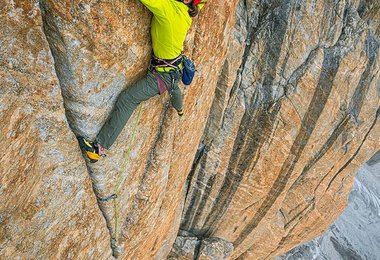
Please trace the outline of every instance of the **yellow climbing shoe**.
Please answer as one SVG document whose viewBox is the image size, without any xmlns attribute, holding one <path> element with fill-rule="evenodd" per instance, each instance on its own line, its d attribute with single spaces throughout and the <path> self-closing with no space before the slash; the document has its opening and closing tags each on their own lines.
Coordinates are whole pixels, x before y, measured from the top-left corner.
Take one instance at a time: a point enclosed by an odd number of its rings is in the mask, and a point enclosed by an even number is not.
<svg viewBox="0 0 380 260">
<path fill-rule="evenodd" d="M 77 137 L 80 147 L 85 151 L 88 158 L 91 163 L 94 163 L 98 161 L 100 157 L 98 148 L 95 144 L 94 142 L 88 140 L 83 137 L 79 136 L 80 137 Z"/>
</svg>

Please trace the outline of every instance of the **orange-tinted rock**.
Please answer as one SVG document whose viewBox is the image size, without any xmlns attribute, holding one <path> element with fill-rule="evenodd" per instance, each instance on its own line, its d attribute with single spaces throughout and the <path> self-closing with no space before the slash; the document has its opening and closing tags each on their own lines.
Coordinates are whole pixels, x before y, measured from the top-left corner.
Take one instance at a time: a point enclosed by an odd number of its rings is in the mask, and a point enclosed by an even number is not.
<svg viewBox="0 0 380 260">
<path fill-rule="evenodd" d="M 70 130 L 67 123 L 60 89 L 54 69 L 54 62 L 42 29 L 42 22 L 38 2 L 0 1 L 2 8 L 0 19 L 2 26 L 0 32 L 0 116 L 1 124 L 0 129 L 2 153 L 0 161 L 0 193 L 2 200 L 0 208 L 0 259 L 105 259 L 110 255 L 108 233 L 96 202 L 83 160 L 74 135 Z"/>
<path fill-rule="evenodd" d="M 105 198 L 115 193 L 116 183 L 120 183 L 116 213 L 113 201 L 98 201 L 111 235 L 117 239 L 117 252 L 135 258 L 143 258 L 149 251 L 149 256 L 164 256 L 168 254 L 177 235 L 183 204 L 184 185 L 199 143 L 218 79 L 220 64 L 224 62 L 233 21 L 234 2 L 203 9 L 200 17 L 195 19 L 186 44 L 186 54 L 194 59 L 199 66 L 196 80 L 191 87 L 185 90 L 185 117 L 181 120 L 168 103 L 168 95 L 158 96 L 142 104 L 140 118 L 138 108 L 109 152 L 107 159 L 88 166 L 96 194 L 100 198 Z M 111 3 L 74 1 L 48 1 L 42 1 L 42 12 L 45 32 L 55 58 L 56 70 L 60 81 L 69 123 L 75 134 L 94 138 L 112 109 L 115 100 L 120 92 L 146 73 L 151 51 L 149 31 L 151 15 L 142 4 L 134 1 L 115 1 Z M 130 141 L 132 141 L 131 152 L 123 172 L 123 168 Z M 133 130 L 139 119 L 136 137 L 132 140 Z M 239 64 L 229 70 L 234 74 Z"/>
<path fill-rule="evenodd" d="M 379 109 L 379 40 L 375 30 L 379 23 L 377 15 L 367 15 L 366 8 L 356 3 L 341 2 L 336 6 L 321 2 L 305 1 L 301 4 L 289 1 L 277 1 L 267 5 L 260 3 L 255 7 L 247 5 L 239 7 L 246 13 L 258 13 L 259 18 L 248 35 L 248 42 L 238 76 L 233 89 L 219 99 L 217 94 L 228 87 L 221 85 L 217 89 L 214 101 L 216 110 L 225 107 L 224 113 L 215 113 L 215 118 L 209 118 L 203 139 L 200 154 L 193 171 L 182 220 L 181 228 L 199 238 L 216 237 L 232 242 L 234 249 L 231 258 L 252 259 L 265 259 L 286 251 L 297 244 L 321 233 L 340 213 L 344 208 L 355 170 L 378 149 Z"/>
<path fill-rule="evenodd" d="M 10 198 L 1 209 L 2 228 L 6 231 L 0 240 L 6 256 L 21 255 L 17 241 L 35 227 L 40 229 L 35 237 L 51 241 L 51 234 L 62 237 L 59 249 L 54 242 L 35 245 L 30 241 L 21 245 L 25 252 L 48 258 L 107 258 L 111 256 L 109 238 L 113 236 L 114 253 L 120 254 L 122 259 L 163 259 L 169 256 L 175 259 L 192 259 L 195 254 L 205 259 L 209 257 L 259 259 L 281 254 L 297 244 L 322 232 L 343 209 L 355 170 L 379 148 L 379 34 L 379 4 L 375 1 L 360 1 L 332 3 L 306 0 L 301 3 L 290 1 L 239 1 L 225 2 L 209 1 L 193 24 L 186 42 L 185 51 L 199 66 L 193 86 L 185 89 L 185 116 L 180 119 L 170 106 L 167 95 L 154 97 L 137 109 L 106 158 L 95 164 L 84 164 L 74 135 L 83 135 L 93 139 L 109 114 L 119 93 L 145 74 L 151 51 L 149 31 L 150 13 L 137 1 L 61 1 L 43 0 L 33 4 L 7 3 L 2 20 L 7 26 L 2 29 L 1 62 L 2 99 L 1 116 L 3 122 L 1 132 L 10 148 L 1 159 L 2 175 L 0 192 Z M 95 197 L 104 198 L 118 191 L 117 200 L 95 202 Z M 42 214 L 49 226 L 43 229 L 37 218 Z M 76 198 L 82 207 L 79 211 L 71 202 Z M 69 244 L 69 236 L 82 243 Z M 32 220 L 31 228 L 26 225 L 26 220 Z M 93 185 L 95 196 L 90 188 L 89 178 Z M 43 202 L 34 202 L 42 196 Z"/>
</svg>

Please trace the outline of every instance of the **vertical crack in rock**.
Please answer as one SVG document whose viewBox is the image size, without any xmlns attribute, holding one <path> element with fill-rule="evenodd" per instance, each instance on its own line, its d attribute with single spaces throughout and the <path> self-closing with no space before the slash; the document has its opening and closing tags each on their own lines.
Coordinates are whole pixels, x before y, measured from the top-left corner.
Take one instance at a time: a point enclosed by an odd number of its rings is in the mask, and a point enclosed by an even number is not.
<svg viewBox="0 0 380 260">
<path fill-rule="evenodd" d="M 195 172 L 197 167 L 205 152 L 206 146 L 202 143 L 200 143 L 195 156 L 195 159 L 193 160 L 192 167 L 188 176 L 187 175 L 186 185 L 185 190 L 186 188 L 185 199 L 187 199 L 190 192 L 191 183 L 194 177 Z M 185 219 L 189 219 L 189 216 L 188 216 L 191 212 L 192 211 L 188 209 L 184 215 L 185 217 Z M 195 202 L 190 203 L 193 205 L 194 203 Z M 195 196 L 192 196 L 192 200 L 194 197 Z"/>
<path fill-rule="evenodd" d="M 206 201 L 201 195 L 202 193 L 201 189 L 196 188 L 191 195 L 191 200 L 190 198 L 189 206 L 183 216 L 183 222 L 180 229 L 189 230 L 193 222 L 197 212 L 198 212 L 198 208 L 203 208 Z M 199 171 L 197 174 L 197 179 L 194 185 L 201 187 L 205 178 L 205 166 L 207 163 L 207 156 L 202 157 L 204 153 L 203 151 L 199 158 L 200 162 L 196 162 L 196 166 L 199 167 Z M 213 175 L 208 179 L 204 193 L 210 193 L 212 187 L 215 180 L 215 176 Z M 190 172 L 189 186 L 193 177 L 195 170 L 196 172 L 196 167 L 194 166 L 191 173 Z M 205 151 L 206 147 L 201 150 Z"/>
<path fill-rule="evenodd" d="M 68 53 L 63 39 L 58 29 L 53 21 L 52 14 L 49 12 L 48 7 L 44 0 L 39 0 L 39 7 L 41 11 L 43 31 L 44 33 L 50 48 L 54 63 L 55 72 L 57 76 L 61 90 L 65 110 L 65 114 L 71 130 L 77 137 L 78 132 L 69 109 L 67 109 L 67 101 L 73 98 L 65 87 L 65 82 L 75 82 L 72 70 L 69 62 L 67 58 Z M 98 187 L 93 183 L 97 182 L 93 180 L 97 178 L 93 173 L 90 167 L 86 164 L 87 173 L 92 180 L 92 186 L 94 194 L 97 199 L 98 206 L 102 214 L 106 221 L 106 225 L 109 232 L 110 236 L 112 236 L 112 230 L 110 218 L 107 213 L 107 211 L 98 199 L 98 193 L 99 195 Z M 58 43 L 58 45 L 53 44 L 53 42 Z"/>
<path fill-rule="evenodd" d="M 202 244 L 202 239 L 198 239 L 197 242 L 196 247 L 195 245 L 194 255 L 193 259 L 195 260 L 199 260 L 200 254 L 202 252 L 200 252 Z"/>
<path fill-rule="evenodd" d="M 65 110 L 67 120 L 71 129 L 75 133 L 75 126 L 73 123 L 72 116 L 67 108 L 67 100 L 72 98 L 66 89 L 65 82 L 75 82 L 72 70 L 67 59 L 67 52 L 65 44 L 63 39 L 60 33 L 53 20 L 52 14 L 49 12 L 48 7 L 44 0 L 40 0 L 39 3 L 42 18 L 43 26 L 43 31 L 49 44 L 50 49 L 54 60 L 54 66 L 56 74 L 60 84 Z M 52 42 L 58 43 L 58 45 L 53 44 Z"/>
</svg>

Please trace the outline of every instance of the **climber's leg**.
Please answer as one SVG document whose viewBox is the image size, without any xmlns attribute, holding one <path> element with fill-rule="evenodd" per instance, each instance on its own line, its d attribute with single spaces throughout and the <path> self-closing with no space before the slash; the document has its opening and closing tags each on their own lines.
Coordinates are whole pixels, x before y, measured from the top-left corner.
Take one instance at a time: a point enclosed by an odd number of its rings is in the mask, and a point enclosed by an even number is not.
<svg viewBox="0 0 380 260">
<path fill-rule="evenodd" d="M 106 149 L 110 148 L 120 133 L 135 109 L 141 102 L 146 100 L 154 96 L 159 94 L 158 88 L 156 80 L 152 74 L 148 73 L 146 77 L 127 89 L 121 92 L 121 93 L 117 99 L 115 106 L 112 112 L 98 134 L 96 138 L 96 142 Z"/>
</svg>

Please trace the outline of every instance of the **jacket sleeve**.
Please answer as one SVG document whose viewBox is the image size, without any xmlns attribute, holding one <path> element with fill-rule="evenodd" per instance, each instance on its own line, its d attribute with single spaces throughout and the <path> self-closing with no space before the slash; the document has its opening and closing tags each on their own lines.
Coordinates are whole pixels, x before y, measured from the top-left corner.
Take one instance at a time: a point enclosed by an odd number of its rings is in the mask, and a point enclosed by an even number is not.
<svg viewBox="0 0 380 260">
<path fill-rule="evenodd" d="M 154 15 L 161 16 L 165 16 L 165 6 L 167 6 L 168 2 L 168 0 L 140 0 L 142 4 L 146 6 Z"/>
</svg>

